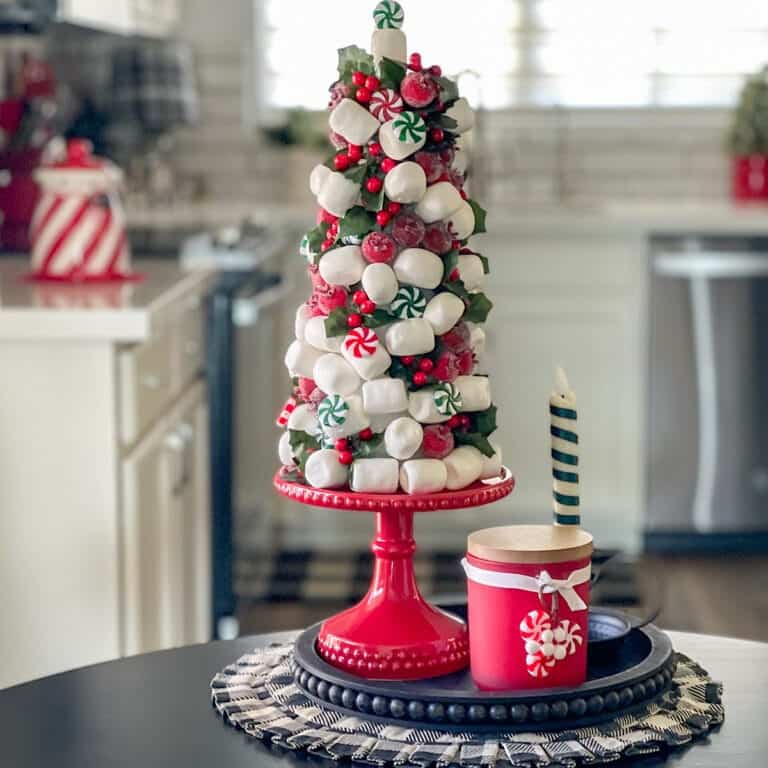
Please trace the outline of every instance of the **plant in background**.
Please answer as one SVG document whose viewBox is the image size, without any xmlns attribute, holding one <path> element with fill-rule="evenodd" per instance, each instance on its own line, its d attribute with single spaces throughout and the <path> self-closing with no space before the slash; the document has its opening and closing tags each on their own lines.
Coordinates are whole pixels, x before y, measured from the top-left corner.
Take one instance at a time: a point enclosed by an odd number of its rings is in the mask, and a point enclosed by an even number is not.
<svg viewBox="0 0 768 768">
<path fill-rule="evenodd" d="M 285 111 L 283 121 L 270 126 L 264 126 L 262 130 L 266 138 L 273 144 L 287 147 L 296 146 L 302 146 L 308 148 L 326 148 L 327 137 L 322 128 L 323 113 L 310 111 L 300 108 L 296 108 Z"/>
<path fill-rule="evenodd" d="M 768 155 L 768 64 L 757 73 L 749 77 L 743 86 L 728 135 L 728 148 L 734 156 Z"/>
</svg>

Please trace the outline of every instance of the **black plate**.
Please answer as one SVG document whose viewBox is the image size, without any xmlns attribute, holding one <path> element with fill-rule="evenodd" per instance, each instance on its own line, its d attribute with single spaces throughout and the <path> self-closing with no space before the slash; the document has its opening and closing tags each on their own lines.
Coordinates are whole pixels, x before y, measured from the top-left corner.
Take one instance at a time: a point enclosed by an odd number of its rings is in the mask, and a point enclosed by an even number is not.
<svg viewBox="0 0 768 768">
<path fill-rule="evenodd" d="M 479 731 L 499 730 L 512 731 L 554 728 L 580 727 L 614 718 L 641 706 L 667 688 L 673 675 L 675 664 L 672 646 L 668 636 L 652 625 L 631 629 L 623 641 L 609 651 L 588 654 L 588 680 L 580 687 L 500 692 L 479 691 L 467 670 L 445 676 L 417 681 L 381 681 L 369 680 L 345 673 L 326 663 L 316 652 L 315 646 L 320 624 L 306 629 L 297 640 L 294 656 L 294 674 L 298 685 L 313 699 L 334 709 L 408 727 L 435 727 Z M 607 628 L 602 618 L 609 614 L 614 617 L 621 612 L 594 609 L 590 609 L 590 634 Z"/>
</svg>

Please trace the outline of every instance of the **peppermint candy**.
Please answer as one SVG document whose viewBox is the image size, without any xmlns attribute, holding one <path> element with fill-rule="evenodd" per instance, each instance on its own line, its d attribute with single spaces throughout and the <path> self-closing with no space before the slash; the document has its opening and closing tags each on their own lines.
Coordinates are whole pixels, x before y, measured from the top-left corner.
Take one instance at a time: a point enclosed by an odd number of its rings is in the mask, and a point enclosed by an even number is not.
<svg viewBox="0 0 768 768">
<path fill-rule="evenodd" d="M 460 391 L 451 383 L 444 383 L 435 388 L 433 394 L 433 398 L 436 408 L 440 414 L 447 416 L 452 416 L 457 414 L 462 405 L 462 397 Z"/>
<path fill-rule="evenodd" d="M 373 18 L 378 29 L 400 29 L 404 20 L 404 13 L 401 5 L 394 0 L 381 0 L 375 7 L 373 13 Z"/>
<path fill-rule="evenodd" d="M 393 119 L 403 111 L 404 103 L 401 97 L 394 89 L 384 88 L 373 93 L 369 103 L 369 111 L 382 123 Z"/>
<path fill-rule="evenodd" d="M 519 626 L 526 654 L 526 668 L 530 676 L 537 678 L 544 678 L 549 676 L 551 670 L 558 662 L 575 653 L 577 649 L 583 642 L 583 638 L 580 625 L 566 618 L 553 628 L 551 617 L 546 611 L 532 610 L 524 617 Z"/>
<path fill-rule="evenodd" d="M 423 316 L 427 304 L 426 298 L 421 290 L 414 286 L 403 286 L 398 290 L 396 295 L 389 307 L 391 313 L 400 319 L 409 319 Z"/>
<path fill-rule="evenodd" d="M 318 417 L 320 424 L 324 427 L 338 427 L 345 423 L 349 409 L 348 403 L 338 394 L 334 394 L 321 401 L 318 407 Z"/>
<path fill-rule="evenodd" d="M 285 403 L 281 411 L 276 419 L 276 425 L 280 427 L 285 427 L 291 414 L 297 405 L 297 400 L 291 396 Z"/>
<path fill-rule="evenodd" d="M 402 143 L 411 143 L 418 144 L 426 135 L 426 125 L 423 119 L 416 112 L 410 111 L 402 111 L 393 121 L 392 126 L 395 137 Z"/>
<path fill-rule="evenodd" d="M 344 349 L 356 358 L 360 358 L 369 357 L 375 354 L 379 344 L 379 339 L 375 332 L 370 328 L 363 326 L 359 326 L 349 331 L 344 340 L 343 345 Z"/>
<path fill-rule="evenodd" d="M 308 236 L 306 234 L 302 239 L 300 245 L 299 252 L 310 264 L 314 264 L 320 252 L 313 251 L 310 245 Z"/>
</svg>

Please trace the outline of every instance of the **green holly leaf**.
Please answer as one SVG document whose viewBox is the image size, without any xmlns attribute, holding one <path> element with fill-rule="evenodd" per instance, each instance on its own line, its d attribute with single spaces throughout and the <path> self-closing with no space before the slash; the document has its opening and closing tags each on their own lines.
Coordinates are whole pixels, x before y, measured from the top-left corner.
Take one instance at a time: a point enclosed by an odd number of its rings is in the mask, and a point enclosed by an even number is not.
<svg viewBox="0 0 768 768">
<path fill-rule="evenodd" d="M 355 458 L 366 458 L 372 455 L 377 448 L 382 444 L 384 437 L 383 433 L 374 434 L 370 440 L 357 440 L 353 445 L 352 453 Z"/>
<path fill-rule="evenodd" d="M 445 130 L 455 132 L 458 125 L 457 121 L 444 113 L 439 116 L 439 119 L 434 123 Z"/>
<path fill-rule="evenodd" d="M 437 78 L 440 88 L 442 102 L 447 106 L 451 106 L 447 102 L 452 102 L 459 98 L 459 93 L 457 84 L 453 81 L 443 76 Z"/>
<path fill-rule="evenodd" d="M 383 185 L 379 192 L 372 193 L 363 186 L 361 192 L 361 196 L 367 210 L 372 211 L 379 211 L 383 209 L 384 205 L 384 199 L 385 195 Z"/>
<path fill-rule="evenodd" d="M 486 437 L 494 432 L 497 428 L 497 406 L 491 405 L 488 409 L 472 414 L 474 431 Z"/>
<path fill-rule="evenodd" d="M 486 218 L 487 212 L 475 201 L 471 199 L 467 201 L 472 209 L 474 215 L 475 223 L 474 229 L 472 235 L 486 232 Z"/>
<path fill-rule="evenodd" d="M 453 281 L 447 281 L 442 284 L 444 288 L 460 298 L 467 303 L 470 301 L 470 295 L 464 285 L 463 281 L 459 280 L 455 280 Z"/>
<path fill-rule="evenodd" d="M 295 459 L 303 475 L 305 470 L 306 462 L 310 454 L 320 448 L 320 441 L 315 437 L 306 432 L 299 430 L 289 430 L 289 442 Z"/>
<path fill-rule="evenodd" d="M 381 309 L 376 309 L 373 313 L 363 316 L 363 323 L 366 327 L 375 328 L 395 322 L 398 318 L 392 315 L 388 311 Z"/>
<path fill-rule="evenodd" d="M 345 307 L 340 307 L 333 310 L 326 318 L 324 322 L 326 336 L 330 338 L 336 336 L 345 335 L 348 329 L 347 322 L 348 312 Z"/>
<path fill-rule="evenodd" d="M 308 232 L 306 236 L 309 248 L 313 252 L 318 252 L 322 244 L 326 239 L 329 225 L 327 222 L 321 222 L 318 226 Z"/>
<path fill-rule="evenodd" d="M 476 448 L 487 457 L 490 458 L 494 456 L 494 450 L 487 438 L 481 434 L 474 432 L 464 432 L 458 431 L 454 433 L 455 443 L 459 445 L 470 445 Z"/>
<path fill-rule="evenodd" d="M 356 71 L 361 71 L 369 75 L 374 73 L 374 61 L 372 55 L 357 46 L 353 45 L 338 49 L 338 69 L 339 79 L 351 84 L 352 74 Z"/>
<path fill-rule="evenodd" d="M 489 262 L 488 258 L 480 254 L 476 254 L 481 261 L 483 268 L 484 274 L 490 274 Z"/>
<path fill-rule="evenodd" d="M 379 64 L 379 75 L 381 83 L 384 87 L 392 88 L 399 91 L 400 85 L 407 71 L 405 65 L 384 56 Z"/>
<path fill-rule="evenodd" d="M 444 263 L 443 280 L 444 284 L 449 281 L 449 277 L 458 264 L 458 257 L 459 253 L 458 250 L 454 249 L 445 254 L 441 257 Z"/>
<path fill-rule="evenodd" d="M 349 210 L 339 223 L 339 237 L 345 237 L 349 236 L 362 237 L 374 229 L 375 220 L 365 209 L 359 206 L 355 206 Z"/>
<path fill-rule="evenodd" d="M 493 304 L 484 293 L 478 292 L 469 295 L 469 305 L 462 319 L 477 323 L 484 323 L 488 314 L 493 306 Z"/>
<path fill-rule="evenodd" d="M 362 184 L 367 172 L 367 164 L 366 162 L 351 166 L 348 170 L 344 171 L 343 175 L 348 179 L 353 181 L 358 185 Z"/>
</svg>

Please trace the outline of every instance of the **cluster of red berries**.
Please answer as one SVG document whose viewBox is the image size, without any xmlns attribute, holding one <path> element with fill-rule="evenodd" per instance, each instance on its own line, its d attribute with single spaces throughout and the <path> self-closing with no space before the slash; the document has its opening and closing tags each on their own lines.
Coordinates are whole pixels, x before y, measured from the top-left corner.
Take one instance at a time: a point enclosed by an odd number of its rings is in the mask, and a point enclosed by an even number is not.
<svg viewBox="0 0 768 768">
<path fill-rule="evenodd" d="M 410 55 L 408 65 L 408 69 L 415 72 L 426 71 L 435 77 L 439 77 L 443 74 L 440 65 L 433 65 L 425 70 L 422 65 L 421 55 L 415 52 Z"/>
<path fill-rule="evenodd" d="M 416 386 L 423 386 L 427 384 L 429 380 L 429 374 L 435 369 L 435 364 L 433 360 L 427 357 L 422 358 L 417 360 L 414 356 L 407 355 L 400 358 L 402 362 L 405 366 L 417 368 L 412 375 L 412 383 Z"/>
<path fill-rule="evenodd" d="M 357 101 L 363 104 L 370 102 L 373 92 L 377 91 L 380 86 L 380 82 L 378 78 L 372 75 L 367 75 L 360 71 L 355 71 L 352 76 L 352 84 L 357 87 L 354 94 Z"/>
<path fill-rule="evenodd" d="M 377 305 L 372 301 L 371 301 L 365 291 L 361 290 L 357 290 L 353 296 L 353 303 L 358 306 L 362 314 L 371 314 L 376 311 Z M 360 324 L 358 322 L 356 325 L 350 327 L 355 327 Z"/>
<path fill-rule="evenodd" d="M 348 438 L 340 438 L 335 442 L 334 447 L 337 452 L 339 462 L 344 465 L 348 465 L 352 463 L 354 458 L 353 454 L 350 449 L 350 444 Z M 365 428 L 358 433 L 358 438 L 362 441 L 369 441 L 375 436 L 371 428 Z"/>
<path fill-rule="evenodd" d="M 335 216 L 324 209 L 320 209 L 320 220 L 328 224 L 328 227 L 325 240 L 321 243 L 321 251 L 324 252 L 332 247 L 338 235 L 339 221 L 339 217 Z"/>
<path fill-rule="evenodd" d="M 382 227 L 385 227 L 389 222 L 391 218 L 399 213 L 401 209 L 401 204 L 396 202 L 389 202 L 385 209 L 377 212 L 376 217 L 377 224 Z"/>
</svg>

